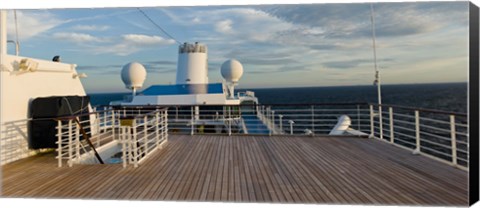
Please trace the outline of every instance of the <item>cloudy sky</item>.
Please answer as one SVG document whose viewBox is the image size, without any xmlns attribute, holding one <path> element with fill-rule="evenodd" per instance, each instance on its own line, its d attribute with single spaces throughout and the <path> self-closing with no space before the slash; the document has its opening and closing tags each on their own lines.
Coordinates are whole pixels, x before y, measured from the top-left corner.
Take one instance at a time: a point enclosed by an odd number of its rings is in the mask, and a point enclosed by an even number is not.
<svg viewBox="0 0 480 208">
<path fill-rule="evenodd" d="M 60 55 L 63 62 L 78 64 L 77 71 L 86 73 L 89 77 L 82 80 L 87 92 L 126 92 L 120 78 L 121 67 L 131 61 L 137 61 L 145 65 L 149 74 L 145 85 L 174 83 L 178 46 L 177 42 L 201 42 L 207 44 L 209 51 L 209 82 L 221 82 L 220 66 L 226 59 L 237 58 L 244 66 L 244 75 L 240 81 L 240 88 L 255 88 L 352 85 L 371 85 L 374 79 L 373 56 L 370 16 L 370 4 L 348 4 L 269 5 L 251 6 L 162 7 L 140 8 L 147 15 L 177 40 L 170 38 L 156 27 L 136 8 L 83 9 L 17 10 L 18 32 L 22 56 L 50 59 L 55 55 Z M 403 3 L 374 3 L 376 27 L 378 64 L 383 84 L 455 82 L 467 81 L 468 53 L 468 2 L 407 2 Z M 9 39 L 15 39 L 13 11 L 9 11 Z"/>
</svg>

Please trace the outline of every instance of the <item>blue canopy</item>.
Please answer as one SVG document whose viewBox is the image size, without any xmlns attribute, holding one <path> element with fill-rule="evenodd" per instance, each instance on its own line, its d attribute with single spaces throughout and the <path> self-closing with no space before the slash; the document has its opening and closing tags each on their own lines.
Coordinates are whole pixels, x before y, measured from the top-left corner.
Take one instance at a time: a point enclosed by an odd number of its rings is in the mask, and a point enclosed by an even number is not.
<svg viewBox="0 0 480 208">
<path fill-rule="evenodd" d="M 223 94 L 223 88 L 222 83 L 215 83 L 211 84 L 193 84 L 171 85 L 155 85 L 151 86 L 143 91 L 143 95 L 176 95 L 199 94 Z"/>
</svg>

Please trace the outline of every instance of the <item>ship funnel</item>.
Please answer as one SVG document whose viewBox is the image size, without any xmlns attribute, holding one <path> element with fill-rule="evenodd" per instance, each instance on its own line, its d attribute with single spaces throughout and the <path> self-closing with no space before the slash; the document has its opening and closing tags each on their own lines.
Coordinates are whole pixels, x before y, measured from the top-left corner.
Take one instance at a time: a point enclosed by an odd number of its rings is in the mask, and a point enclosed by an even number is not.
<svg viewBox="0 0 480 208">
<path fill-rule="evenodd" d="M 132 90 L 133 92 L 133 96 L 135 96 L 136 92 L 136 90 L 142 88 L 144 82 L 146 78 L 147 73 L 145 67 L 141 64 L 137 62 L 132 62 L 123 66 L 121 76 L 122 80 L 124 83 L 126 88 Z"/>
<path fill-rule="evenodd" d="M 242 76 L 243 74 L 243 68 L 242 64 L 238 61 L 234 59 L 230 59 L 223 63 L 221 67 L 221 72 L 222 76 L 227 82 L 227 86 L 229 90 L 230 98 L 234 98 L 234 87 Z"/>
<path fill-rule="evenodd" d="M 179 50 L 177 68 L 176 80 L 176 84 L 208 84 L 208 73 L 207 50 L 207 46 L 196 42 L 193 44 L 189 43 L 185 43 L 179 46 Z"/>
</svg>

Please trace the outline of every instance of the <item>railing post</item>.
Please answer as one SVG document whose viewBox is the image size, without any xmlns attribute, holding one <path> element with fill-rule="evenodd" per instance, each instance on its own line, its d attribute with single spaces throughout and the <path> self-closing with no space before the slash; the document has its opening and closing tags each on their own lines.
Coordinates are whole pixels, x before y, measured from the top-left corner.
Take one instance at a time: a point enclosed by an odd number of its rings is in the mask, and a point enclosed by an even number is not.
<svg viewBox="0 0 480 208">
<path fill-rule="evenodd" d="M 271 112 L 272 122 L 272 128 L 273 134 L 276 134 L 275 119 L 275 111 L 272 110 Z"/>
<path fill-rule="evenodd" d="M 315 123 L 314 114 L 314 107 L 312 104 L 311 109 L 312 123 L 312 132 L 315 136 L 315 126 L 314 121 Z"/>
<path fill-rule="evenodd" d="M 80 128 L 78 124 L 76 124 L 77 129 L 76 127 L 75 131 L 76 129 L 75 134 L 76 138 L 75 139 L 75 147 L 76 157 L 77 159 L 80 158 Z"/>
<path fill-rule="evenodd" d="M 382 116 L 383 112 L 382 107 L 380 104 L 378 107 L 379 126 L 380 130 L 380 139 L 383 139 L 383 120 Z"/>
<path fill-rule="evenodd" d="M 144 152 L 145 156 L 147 154 L 148 146 L 148 134 L 147 127 L 148 129 L 147 120 L 147 115 L 145 115 L 143 121 L 144 119 L 144 138 L 143 136 L 144 140 Z"/>
<path fill-rule="evenodd" d="M 374 138 L 374 116 L 373 105 L 369 105 L 370 113 L 370 133 L 369 138 Z"/>
<path fill-rule="evenodd" d="M 68 163 L 69 167 L 72 167 L 73 163 L 72 165 L 72 157 L 73 153 L 72 144 L 72 121 L 71 118 L 68 122 Z"/>
<path fill-rule="evenodd" d="M 293 135 L 293 127 L 294 121 L 293 120 L 289 120 L 290 128 L 290 135 Z"/>
<path fill-rule="evenodd" d="M 160 117 L 159 116 L 159 112 L 156 112 L 155 117 L 155 135 L 156 141 L 155 139 L 156 147 L 160 146 L 159 145 L 159 140 L 160 142 L 159 135 L 160 137 L 159 133 L 160 135 L 159 130 L 159 123 L 160 125 L 159 121 Z"/>
<path fill-rule="evenodd" d="M 416 142 L 416 150 L 415 148 L 414 153 L 420 153 L 420 130 L 419 115 L 419 111 L 417 110 L 415 110 L 415 126 Z"/>
<path fill-rule="evenodd" d="M 112 117 L 111 124 L 112 134 L 112 138 L 115 139 L 115 129 L 116 121 L 115 117 L 116 115 L 114 110 L 112 108 L 111 115 L 112 113 L 111 119 Z M 106 128 L 105 131 L 107 131 Z"/>
<path fill-rule="evenodd" d="M 283 129 L 282 125 L 283 125 L 282 121 L 283 115 L 279 114 L 279 126 L 280 130 L 279 130 L 281 135 L 282 133 L 283 135 Z"/>
<path fill-rule="evenodd" d="M 62 167 L 62 124 L 61 120 L 57 120 L 57 136 L 58 146 L 57 150 L 58 154 L 58 167 Z"/>
<path fill-rule="evenodd" d="M 457 155 L 456 138 L 456 132 L 455 121 L 455 117 L 454 115 L 450 115 L 450 120 L 451 138 L 451 143 L 452 159 L 452 163 L 455 165 L 457 165 Z"/>
<path fill-rule="evenodd" d="M 194 114 L 193 110 L 194 112 L 194 108 L 192 105 L 191 107 L 191 135 L 194 135 Z"/>
<path fill-rule="evenodd" d="M 92 137 L 94 134 L 98 134 L 100 133 L 99 130 L 100 124 L 100 120 L 99 115 L 101 115 L 97 113 L 96 115 L 97 115 L 96 121 L 94 126 L 93 127 L 91 126 L 90 130 Z M 99 136 L 96 141 L 97 141 L 97 147 L 100 147 L 100 136 Z M 78 117 L 77 120 L 78 118 L 80 122 L 80 120 Z"/>
<path fill-rule="evenodd" d="M 361 131 L 360 118 L 360 106 L 358 105 L 356 105 L 357 109 L 357 127 L 358 131 Z"/>
<path fill-rule="evenodd" d="M 389 107 L 389 118 L 390 134 L 390 143 L 394 143 L 394 128 L 393 124 L 394 126 L 393 121 L 393 111 L 392 107 Z"/>
<path fill-rule="evenodd" d="M 137 127 L 136 122 L 134 122 L 133 127 L 133 140 L 131 140 L 131 142 L 133 146 L 134 157 L 133 161 L 134 163 L 134 167 L 138 167 L 138 148 L 137 131 Z"/>
<path fill-rule="evenodd" d="M 103 110 L 104 111 L 103 114 L 103 121 L 104 119 L 103 126 L 103 132 L 107 132 L 106 131 L 108 120 L 108 114 L 107 109 L 105 106 Z"/>
<path fill-rule="evenodd" d="M 123 126 L 121 126 L 120 130 L 120 140 L 122 144 L 122 149 L 123 155 L 122 153 L 123 168 L 126 168 L 127 163 L 127 159 L 129 152 L 127 148 L 127 129 L 129 127 Z"/>
<path fill-rule="evenodd" d="M 227 107 L 228 111 L 228 135 L 231 136 L 231 126 L 232 122 L 231 115 L 231 107 L 229 106 Z"/>
<path fill-rule="evenodd" d="M 164 119 L 162 120 L 164 127 L 163 129 L 162 127 L 163 134 L 165 138 L 165 141 L 168 141 L 168 112 L 166 109 L 164 112 Z"/>
</svg>

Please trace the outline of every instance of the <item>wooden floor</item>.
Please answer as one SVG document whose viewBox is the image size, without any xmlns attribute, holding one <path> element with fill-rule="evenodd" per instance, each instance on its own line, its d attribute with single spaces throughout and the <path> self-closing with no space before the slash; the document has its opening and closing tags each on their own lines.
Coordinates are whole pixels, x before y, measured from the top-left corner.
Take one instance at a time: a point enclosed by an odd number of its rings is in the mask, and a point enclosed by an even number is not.
<svg viewBox="0 0 480 208">
<path fill-rule="evenodd" d="M 66 167 L 58 168 L 56 161 L 51 154 L 26 159 L 3 166 L 2 196 L 7 197 L 115 199 L 142 200 L 229 201 L 242 202 L 349 204 L 456 205 L 467 206 L 467 172 L 409 152 L 380 141 L 363 138 L 246 136 L 170 136 L 168 143 L 163 149 L 156 152 L 137 168 L 130 167 L 125 169 L 120 165 L 76 165 L 71 168 Z"/>
</svg>

